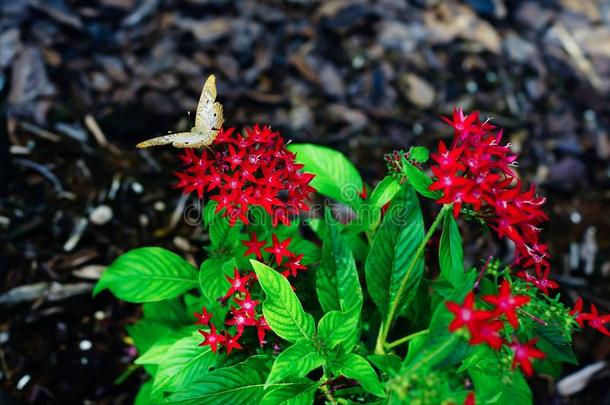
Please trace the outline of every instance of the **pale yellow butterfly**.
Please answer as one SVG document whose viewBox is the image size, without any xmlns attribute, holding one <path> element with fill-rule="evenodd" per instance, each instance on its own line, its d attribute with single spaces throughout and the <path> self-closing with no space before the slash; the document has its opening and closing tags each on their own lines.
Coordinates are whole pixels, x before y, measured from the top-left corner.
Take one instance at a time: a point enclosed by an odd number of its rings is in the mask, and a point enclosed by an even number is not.
<svg viewBox="0 0 610 405">
<path fill-rule="evenodd" d="M 224 121 L 223 116 L 223 109 L 221 104 L 215 101 L 217 96 L 215 75 L 210 75 L 204 84 L 196 111 L 195 124 L 189 132 L 179 132 L 153 138 L 142 142 L 135 146 L 139 148 L 170 144 L 175 147 L 180 148 L 199 148 L 209 146 L 215 139 Z"/>
</svg>

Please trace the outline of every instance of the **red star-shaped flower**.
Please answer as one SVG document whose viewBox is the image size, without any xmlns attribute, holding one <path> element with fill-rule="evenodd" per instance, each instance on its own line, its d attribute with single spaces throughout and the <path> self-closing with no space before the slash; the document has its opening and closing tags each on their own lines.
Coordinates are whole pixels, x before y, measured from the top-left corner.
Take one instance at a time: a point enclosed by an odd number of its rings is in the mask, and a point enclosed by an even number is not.
<svg viewBox="0 0 610 405">
<path fill-rule="evenodd" d="M 503 329 L 504 325 L 501 321 L 495 320 L 490 322 L 483 322 L 478 325 L 477 329 L 473 332 L 469 343 L 473 345 L 484 343 L 487 343 L 492 349 L 498 350 L 502 347 L 503 341 L 499 333 Z"/>
<path fill-rule="evenodd" d="M 210 327 L 210 332 L 206 332 L 202 330 L 198 331 L 204 336 L 204 341 L 199 346 L 209 345 L 213 353 L 217 353 L 217 346 L 220 342 L 220 344 L 226 340 L 226 337 L 220 334 L 217 334 L 215 328 L 212 324 Z"/>
<path fill-rule="evenodd" d="M 280 265 L 284 257 L 289 257 L 293 254 L 287 248 L 291 242 L 291 238 L 288 238 L 281 242 L 279 240 L 277 236 L 274 233 L 272 236 L 272 246 L 264 249 L 266 251 L 275 255 L 276 264 Z"/>
<path fill-rule="evenodd" d="M 292 255 L 286 263 L 285 266 L 288 272 L 294 277 L 296 277 L 299 270 L 306 270 L 307 268 L 306 266 L 301 263 L 302 258 L 303 260 L 304 254 L 299 254 L 301 255 Z"/>
<path fill-rule="evenodd" d="M 257 257 L 258 261 L 262 259 L 262 255 L 261 248 L 265 246 L 267 242 L 263 240 L 264 241 L 259 241 L 256 233 L 252 232 L 249 240 L 242 240 L 241 242 L 248 248 L 244 254 L 246 256 L 253 254 Z"/>
<path fill-rule="evenodd" d="M 206 308 L 204 306 L 202 309 L 202 313 L 200 314 L 194 311 L 194 316 L 199 320 L 194 324 L 208 325 L 212 317 L 212 313 L 208 313 Z"/>
<path fill-rule="evenodd" d="M 238 340 L 241 335 L 232 336 L 228 331 L 224 331 L 224 335 L 225 339 L 222 343 L 222 344 L 225 348 L 227 352 L 227 355 L 230 355 L 231 351 L 235 348 L 236 349 L 242 349 L 242 347 L 238 342 Z"/>
<path fill-rule="evenodd" d="M 514 354 L 512 365 L 513 370 L 518 364 L 527 376 L 531 376 L 533 374 L 533 370 L 531 362 L 531 359 L 541 359 L 545 357 L 544 353 L 534 347 L 535 341 L 537 340 L 533 339 L 526 343 L 521 343 L 517 341 L 513 341 L 509 346 Z"/>
<path fill-rule="evenodd" d="M 234 277 L 230 278 L 229 276 L 224 276 L 231 285 L 229 289 L 223 298 L 223 301 L 228 298 L 236 292 L 246 293 L 247 282 L 249 281 L 251 275 L 247 275 L 243 277 L 240 277 L 240 273 L 236 267 L 234 270 Z"/>
<path fill-rule="evenodd" d="M 455 319 L 449 324 L 449 330 L 452 332 L 464 326 L 468 328 L 471 333 L 475 334 L 479 326 L 482 322 L 487 320 L 492 316 L 491 312 L 474 309 L 475 298 L 473 292 L 470 292 L 466 297 L 462 305 L 452 302 L 447 302 L 447 309 L 455 315 Z"/>
<path fill-rule="evenodd" d="M 583 314 L 583 319 L 587 320 L 590 327 L 595 329 L 605 335 L 610 336 L 610 331 L 607 329 L 606 324 L 610 323 L 610 314 L 604 315 L 598 315 L 598 311 L 594 304 L 591 304 L 591 312 L 588 314 Z"/>
<path fill-rule="evenodd" d="M 253 326 L 257 323 L 254 319 L 250 318 L 246 312 L 240 309 L 231 308 L 231 310 L 233 317 L 224 323 L 227 325 L 232 326 L 236 326 L 237 331 L 239 336 L 242 334 L 245 326 Z"/>
<path fill-rule="evenodd" d="M 509 282 L 505 279 L 501 285 L 497 296 L 491 295 L 484 296 L 483 300 L 495 306 L 495 314 L 497 315 L 501 314 L 505 315 L 511 325 L 516 328 L 518 325 L 518 319 L 515 310 L 519 307 L 524 305 L 530 301 L 530 298 L 526 296 L 513 296 L 511 290 Z"/>
<path fill-rule="evenodd" d="M 584 322 L 587 318 L 589 314 L 584 313 L 583 310 L 583 301 L 581 297 L 578 297 L 578 298 L 574 305 L 573 309 L 570 310 L 569 314 L 574 317 L 575 317 L 575 320 L 581 328 L 584 326 Z"/>
<path fill-rule="evenodd" d="M 247 292 L 245 297 L 242 301 L 242 299 L 234 298 L 235 303 L 237 303 L 246 314 L 249 317 L 253 319 L 256 306 L 260 303 L 256 300 L 252 300 L 249 292 Z"/>
<path fill-rule="evenodd" d="M 262 316 L 256 320 L 257 333 L 260 346 L 262 347 L 265 343 L 268 343 L 264 340 L 266 332 L 266 331 L 271 330 L 264 317 L 265 316 Z"/>
</svg>

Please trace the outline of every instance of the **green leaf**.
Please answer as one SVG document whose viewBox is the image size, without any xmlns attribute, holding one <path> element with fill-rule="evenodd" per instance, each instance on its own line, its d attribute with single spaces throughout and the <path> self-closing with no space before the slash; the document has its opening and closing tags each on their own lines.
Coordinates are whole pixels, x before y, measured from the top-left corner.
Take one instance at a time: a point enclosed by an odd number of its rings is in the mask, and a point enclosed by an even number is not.
<svg viewBox="0 0 610 405">
<path fill-rule="evenodd" d="M 554 361 L 565 362 L 573 364 L 578 364 L 576 357 L 573 352 L 571 342 L 563 335 L 558 327 L 552 324 L 548 324 L 547 326 L 538 325 L 534 327 L 533 332 L 538 338 L 536 345 L 539 349 L 545 353 L 546 357 Z"/>
<path fill-rule="evenodd" d="M 452 215 L 445 215 L 439 250 L 439 259 L 441 271 L 441 275 L 449 281 L 453 286 L 457 286 L 463 282 L 464 278 L 464 263 L 462 241 L 458 225 Z"/>
<path fill-rule="evenodd" d="M 454 365 L 458 363 L 468 356 L 472 349 L 466 340 L 449 331 L 448 327 L 453 318 L 453 314 L 448 310 L 445 304 L 446 301 L 458 302 L 462 303 L 466 295 L 471 290 L 477 275 L 476 271 L 471 271 L 466 274 L 464 282 L 458 287 L 456 287 L 450 297 L 439 305 L 436 309 L 430 322 L 429 333 L 424 340 L 412 341 L 409 347 L 409 352 L 401 368 L 401 374 L 411 374 L 421 370 L 430 369 L 434 367 L 449 366 Z M 414 353 L 411 352 L 412 346 L 415 348 Z M 412 345 L 417 342 L 416 346 Z"/>
<path fill-rule="evenodd" d="M 167 352 L 175 342 L 194 333 L 198 328 L 194 325 L 185 327 L 169 332 L 161 337 L 144 352 L 134 361 L 135 364 L 146 365 L 152 364 L 153 365 L 157 365 L 164 361 Z"/>
<path fill-rule="evenodd" d="M 160 322 L 142 319 L 134 324 L 126 326 L 127 333 L 133 340 L 135 346 L 139 353 L 144 353 L 160 338 L 166 334 L 171 330 L 169 326 Z"/>
<path fill-rule="evenodd" d="M 352 252 L 345 236 L 341 234 L 340 224 L 333 217 L 328 207 L 325 212 L 327 234 L 324 240 L 321 264 L 317 271 L 316 288 L 319 300 L 324 311 L 328 312 L 332 310 L 344 310 L 362 306 L 363 298 L 355 262 Z"/>
<path fill-rule="evenodd" d="M 271 268 L 255 260 L 251 260 L 251 264 L 266 295 L 266 298 L 263 304 L 263 313 L 268 324 L 273 331 L 279 336 L 286 340 L 294 343 L 303 338 L 309 339 L 314 335 L 315 331 L 314 321 L 312 316 L 304 311 L 302 306 L 286 278 Z"/>
<path fill-rule="evenodd" d="M 162 323 L 172 327 L 177 328 L 192 324 L 193 320 L 192 313 L 189 312 L 183 302 L 182 297 L 177 297 L 177 298 L 155 302 L 145 303 L 142 305 L 143 315 L 143 319 Z"/>
<path fill-rule="evenodd" d="M 414 254 L 424 237 L 423 219 L 416 194 L 410 186 L 400 192 L 392 202 L 384 219 L 373 240 L 372 246 L 365 264 L 365 273 L 369 293 L 384 318 L 387 316 L 389 309 L 395 301 L 400 299 L 398 308 L 403 311 L 413 298 L 423 275 L 424 265 L 423 258 L 419 259 L 408 275 L 407 272 Z M 398 297 L 398 290 L 404 276 L 407 277 L 407 286 L 402 297 Z"/>
<path fill-rule="evenodd" d="M 95 287 L 93 293 L 95 295 L 107 288 L 121 300 L 138 303 L 159 301 L 176 297 L 192 288 L 197 286 L 197 273 L 194 267 L 174 253 L 159 247 L 145 247 L 132 250 L 120 256 L 108 267 Z"/>
<path fill-rule="evenodd" d="M 265 395 L 260 405 L 310 405 L 314 403 L 314 394 L 321 383 L 305 379 L 295 379 L 294 381 L 278 384 L 277 388 L 269 390 Z"/>
<path fill-rule="evenodd" d="M 359 336 L 360 306 L 355 306 L 346 312 L 336 311 L 331 311 L 325 314 L 320 320 L 318 326 L 318 334 L 329 350 L 333 349 L 338 345 L 346 341 L 351 338 L 357 342 Z M 351 347 L 345 349 L 351 350 Z"/>
<path fill-rule="evenodd" d="M 183 338 L 177 341 L 169 347 L 164 358 L 160 363 L 156 374 L 153 386 L 153 396 L 158 392 L 166 391 L 175 392 L 184 389 L 188 389 L 189 385 L 194 381 L 201 378 L 207 373 L 210 368 L 214 366 L 221 355 L 213 352 L 209 346 L 199 346 L 202 340 L 201 336 L 197 331 L 191 335 Z"/>
<path fill-rule="evenodd" d="M 207 259 L 202 263 L 199 274 L 199 284 L 203 299 L 208 310 L 219 312 L 217 315 L 213 312 L 217 317 L 214 319 L 220 319 L 224 317 L 220 316 L 228 310 L 227 306 L 221 306 L 219 302 L 219 298 L 223 297 L 229 289 L 230 285 L 226 278 L 228 276 L 233 278 L 234 270 L 237 266 L 234 258 L 228 259 L 225 257 L 216 257 Z"/>
<path fill-rule="evenodd" d="M 348 378 L 354 379 L 361 384 L 363 388 L 372 394 L 381 397 L 385 397 L 386 395 L 383 387 L 379 381 L 378 377 L 374 369 L 366 359 L 354 353 L 352 353 L 344 356 L 340 359 L 337 362 L 336 368 L 338 373 Z"/>
<path fill-rule="evenodd" d="M 429 158 L 430 153 L 428 149 L 426 147 L 420 146 L 414 146 L 416 147 L 411 147 L 409 151 L 409 159 L 418 163 L 421 164 L 426 163 Z"/>
<path fill-rule="evenodd" d="M 142 384 L 138 392 L 134 401 L 134 405 L 148 405 L 151 403 L 152 381 L 153 380 L 149 380 Z"/>
<path fill-rule="evenodd" d="M 394 354 L 374 355 L 376 354 L 367 356 L 367 359 L 380 370 L 386 374 L 391 377 L 397 375 L 401 367 L 402 359 L 398 356 Z"/>
<path fill-rule="evenodd" d="M 359 207 L 358 219 L 359 218 L 363 220 L 366 229 L 375 229 L 379 224 L 381 217 L 381 208 L 387 203 L 393 199 L 396 194 L 400 191 L 401 187 L 399 182 L 393 176 L 386 176 L 375 188 L 369 200 L 370 204 Z M 366 206 L 367 211 L 363 210 Z"/>
<path fill-rule="evenodd" d="M 355 167 L 346 156 L 339 152 L 330 148 L 311 144 L 292 144 L 287 147 L 290 151 L 296 154 L 296 161 L 304 165 L 304 171 L 316 175 L 310 184 L 313 187 L 321 194 L 356 208 L 361 202 L 361 198 L 359 194 L 363 189 L 363 182 L 360 175 Z"/>
<path fill-rule="evenodd" d="M 403 173 L 407 178 L 409 184 L 421 195 L 435 200 L 439 199 L 443 195 L 437 191 L 432 191 L 428 189 L 433 182 L 425 173 L 403 158 L 402 161 L 402 167 Z"/>
<path fill-rule="evenodd" d="M 521 372 L 510 370 L 506 362 L 502 362 L 499 353 L 484 345 L 481 345 L 476 347 L 476 351 L 469 360 L 467 369 L 474 385 L 477 403 L 505 405 L 524 404 L 532 404 L 532 394 L 526 381 Z"/>
<path fill-rule="evenodd" d="M 210 201 L 206 206 L 204 212 L 205 223 L 209 224 L 209 233 L 211 244 L 207 249 L 210 252 L 221 251 L 227 254 L 234 251 L 237 247 L 241 245 L 240 234 L 242 227 L 241 221 L 237 221 L 233 226 L 230 226 L 228 217 L 222 217 L 221 213 L 214 213 L 217 205 L 216 201 Z"/>
<path fill-rule="evenodd" d="M 392 176 L 386 176 L 375 188 L 371 195 L 370 199 L 370 203 L 380 208 L 393 199 L 396 194 L 400 191 L 401 187 L 399 182 Z"/>
<path fill-rule="evenodd" d="M 209 405 L 247 405 L 260 403 L 264 395 L 264 384 L 269 368 L 269 361 L 267 357 L 254 356 L 243 362 L 231 367 L 220 368 L 209 372 L 183 390 L 167 397 L 166 403 L 178 404 Z M 276 388 L 275 384 L 270 388 Z"/>
<path fill-rule="evenodd" d="M 267 386 L 273 383 L 284 380 L 288 377 L 295 377 L 297 378 L 304 377 L 313 370 L 319 367 L 324 363 L 324 359 L 316 349 L 311 340 L 304 339 L 297 342 L 282 352 L 276 359 L 273 365 L 270 373 L 266 381 Z"/>
</svg>

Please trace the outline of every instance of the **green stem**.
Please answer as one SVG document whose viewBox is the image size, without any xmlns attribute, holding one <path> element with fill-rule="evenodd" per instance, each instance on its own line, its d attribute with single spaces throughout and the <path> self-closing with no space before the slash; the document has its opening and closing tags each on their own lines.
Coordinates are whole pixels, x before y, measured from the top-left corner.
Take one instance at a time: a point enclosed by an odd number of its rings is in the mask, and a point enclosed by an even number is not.
<svg viewBox="0 0 610 405">
<path fill-rule="evenodd" d="M 386 349 L 391 349 L 402 344 L 420 336 L 428 335 L 429 331 L 430 330 L 426 329 L 411 334 L 402 338 L 399 339 L 393 342 L 387 343 L 385 346 Z"/>
<path fill-rule="evenodd" d="M 338 405 L 338 403 L 331 393 L 330 390 L 326 384 L 328 381 L 327 379 L 320 387 L 320 389 L 329 402 L 333 405 Z"/>
<path fill-rule="evenodd" d="M 385 346 L 387 337 L 399 304 L 403 295 L 412 271 L 413 271 L 419 259 L 424 253 L 426 245 L 442 221 L 444 217 L 452 208 L 452 204 L 445 204 L 437 215 L 421 243 L 419 245 L 412 259 L 406 272 L 402 279 L 396 294 L 396 298 L 392 302 L 388 314 L 385 319 L 381 324 L 377 340 L 375 351 L 378 354 L 384 354 L 385 352 L 384 346 Z"/>
</svg>

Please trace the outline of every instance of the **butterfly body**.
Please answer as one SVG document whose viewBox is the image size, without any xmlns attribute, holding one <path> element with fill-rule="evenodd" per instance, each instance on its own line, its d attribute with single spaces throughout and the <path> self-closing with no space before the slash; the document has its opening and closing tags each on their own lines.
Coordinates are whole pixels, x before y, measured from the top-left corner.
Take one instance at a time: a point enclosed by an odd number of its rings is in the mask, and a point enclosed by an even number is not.
<svg viewBox="0 0 610 405">
<path fill-rule="evenodd" d="M 224 121 L 222 105 L 219 102 L 215 101 L 217 94 L 214 74 L 210 75 L 204 85 L 196 111 L 195 126 L 188 132 L 184 132 L 172 133 L 147 140 L 136 145 L 136 147 L 141 148 L 170 144 L 177 148 L 196 148 L 207 147 L 213 143 Z"/>
</svg>

